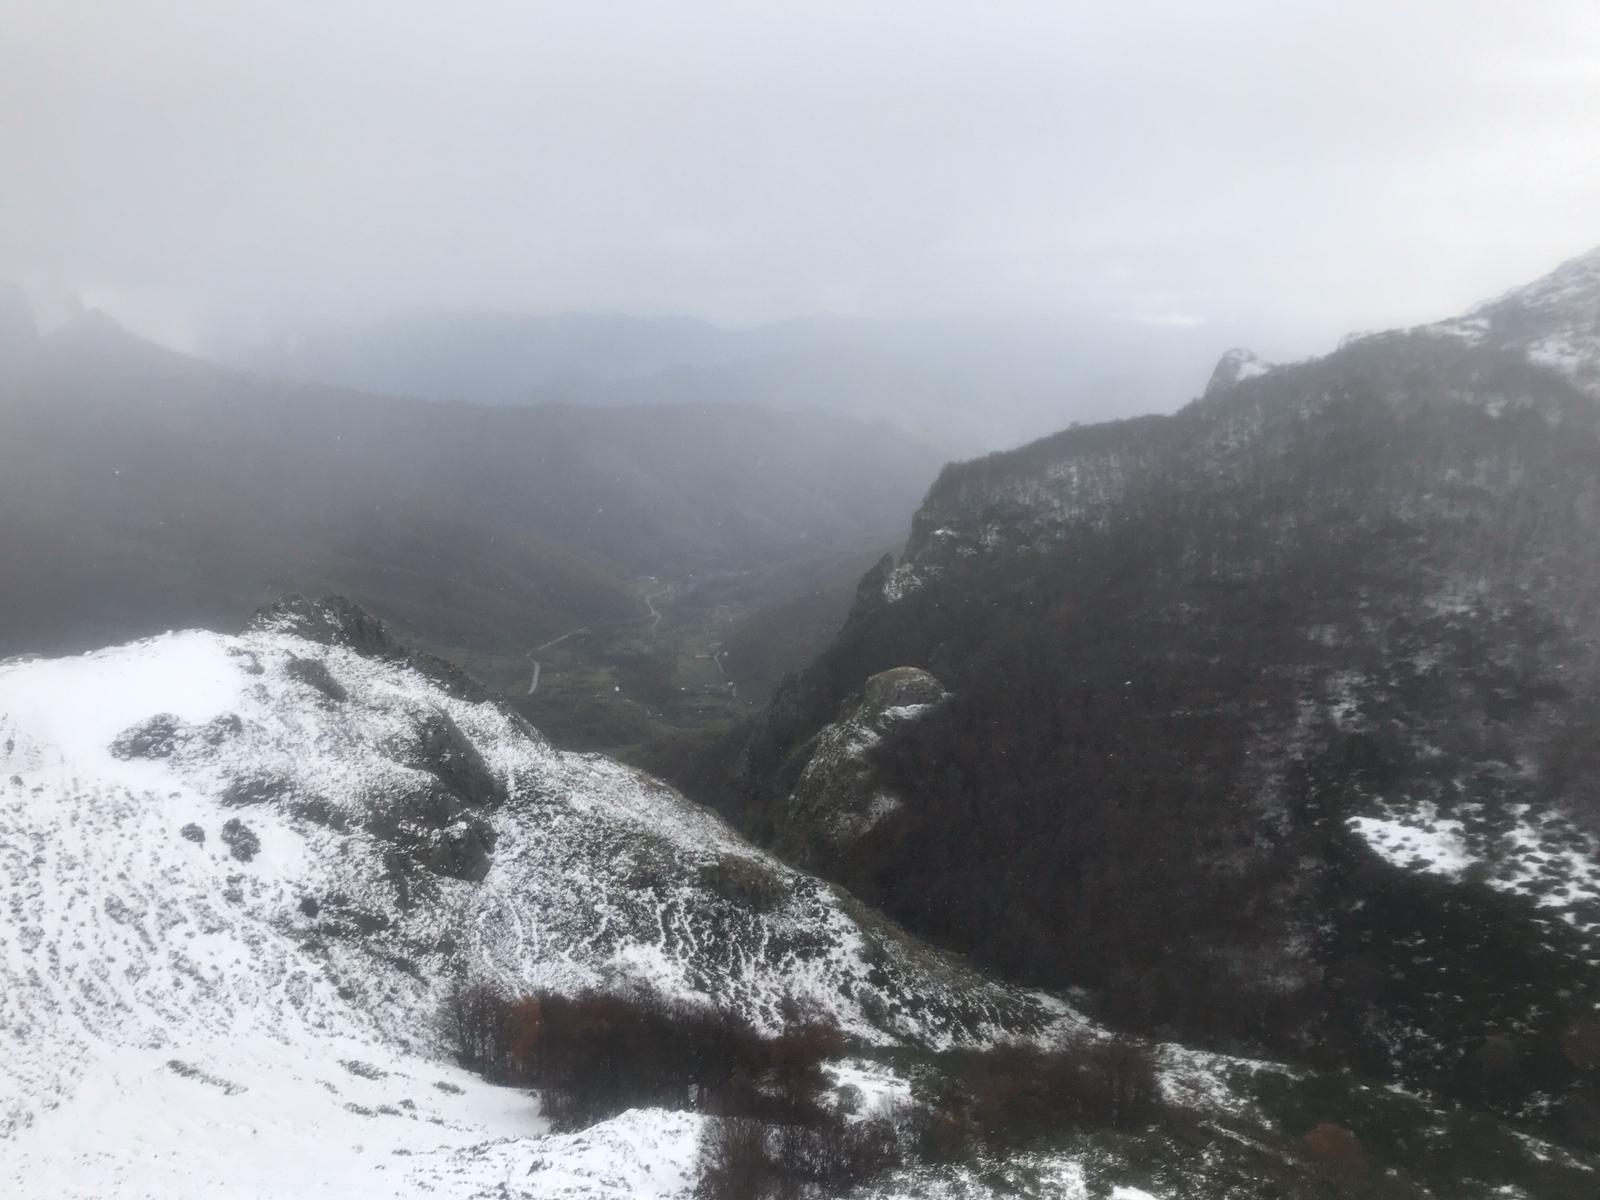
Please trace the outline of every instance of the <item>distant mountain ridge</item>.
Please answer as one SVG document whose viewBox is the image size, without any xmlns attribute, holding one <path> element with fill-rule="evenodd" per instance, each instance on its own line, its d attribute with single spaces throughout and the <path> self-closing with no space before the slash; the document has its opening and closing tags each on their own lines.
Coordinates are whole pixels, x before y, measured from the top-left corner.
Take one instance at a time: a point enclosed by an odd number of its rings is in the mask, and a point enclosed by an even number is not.
<svg viewBox="0 0 1600 1200">
<path fill-rule="evenodd" d="M 1131 321 L 1087 316 L 1006 320 L 935 318 L 902 320 L 817 316 L 737 328 L 686 317 L 436 310 L 416 311 L 344 327 L 321 327 L 265 345 L 219 346 L 221 359 L 276 376 L 390 394 L 497 404 L 565 402 L 586 406 L 716 401 L 751 402 L 786 410 L 830 412 L 891 423 L 963 454 L 1010 446 L 1071 420 L 1169 407 L 1201 378 L 1225 333 L 1206 328 L 1156 329 Z"/>
<path fill-rule="evenodd" d="M 94 313 L 0 358 L 0 550 L 13 565 L 0 581 L 0 604 L 8 612 L 0 652 L 73 648 L 185 624 L 231 622 L 284 590 L 343 591 L 358 595 L 418 636 L 446 645 L 536 644 L 575 625 L 642 613 L 641 576 L 756 567 L 892 543 L 941 459 L 934 449 L 885 428 L 830 414 L 775 413 L 747 405 L 686 404 L 647 409 L 501 408 L 388 398 L 240 373 L 161 349 Z"/>
<path fill-rule="evenodd" d="M 738 330 L 686 316 L 641 317 L 593 313 L 528 314 L 488 310 L 420 310 L 341 328 L 315 329 L 268 346 L 243 349 L 232 355 L 244 364 L 278 376 L 381 393 L 501 404 L 522 403 L 553 383 L 571 379 L 609 382 L 686 366 L 705 367 L 840 339 L 845 323 L 824 318 L 792 320 Z"/>
</svg>

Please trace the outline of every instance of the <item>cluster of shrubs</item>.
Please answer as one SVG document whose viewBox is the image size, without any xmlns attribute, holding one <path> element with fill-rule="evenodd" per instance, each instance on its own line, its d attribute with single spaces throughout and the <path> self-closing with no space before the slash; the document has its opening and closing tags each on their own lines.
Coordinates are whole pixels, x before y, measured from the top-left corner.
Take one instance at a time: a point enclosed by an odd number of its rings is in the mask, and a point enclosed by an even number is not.
<svg viewBox="0 0 1600 1200">
<path fill-rule="evenodd" d="M 547 1115 L 558 1128 L 579 1128 L 633 1107 L 648 1106 L 750 1116 L 777 1123 L 814 1119 L 828 1083 L 822 1064 L 839 1054 L 844 1043 L 830 1023 L 794 1021 L 780 1037 L 763 1037 L 732 1013 L 673 1003 L 649 991 L 620 995 L 589 991 L 570 996 L 541 992 L 511 998 L 481 984 L 457 988 L 445 1002 L 444 1025 L 460 1062 L 497 1082 L 539 1088 Z"/>
<path fill-rule="evenodd" d="M 920 1100 L 864 1115 L 852 1112 L 834 1095 L 824 1066 L 844 1050 L 843 1038 L 832 1024 L 795 1018 L 781 1036 L 764 1037 L 731 1013 L 672 1003 L 653 993 L 504 996 L 486 985 L 464 985 L 448 996 L 442 1020 L 460 1062 L 497 1082 L 538 1088 L 547 1118 L 559 1129 L 579 1128 L 637 1106 L 688 1109 L 709 1114 L 701 1147 L 699 1200 L 746 1200 L 834 1193 L 911 1161 L 961 1161 L 985 1151 L 999 1153 L 1077 1129 L 1142 1127 L 1159 1119 L 1162 1101 L 1149 1049 L 1131 1040 L 1082 1041 L 1044 1052 L 1017 1047 L 945 1054 Z"/>
<path fill-rule="evenodd" d="M 834 1195 L 900 1166 L 910 1156 L 903 1119 L 904 1110 L 896 1109 L 853 1120 L 836 1109 L 824 1110 L 808 1121 L 773 1124 L 748 1116 L 725 1116 L 708 1122 L 702 1134 L 696 1200 L 782 1200 L 810 1195 Z"/>
<path fill-rule="evenodd" d="M 810 1120 L 774 1126 L 742 1115 L 709 1122 L 702 1137 L 698 1200 L 779 1200 L 806 1195 L 831 1195 L 909 1162 L 967 1162 L 983 1152 L 1000 1154 L 1074 1131 L 1096 1128 L 1142 1128 L 1161 1119 L 1162 1104 L 1154 1061 L 1147 1047 L 1130 1040 L 1091 1041 L 1087 1039 L 1047 1051 L 1014 1047 L 943 1055 L 937 1086 L 917 1104 L 903 1103 L 854 1119 L 836 1109 L 819 1109 Z"/>
<path fill-rule="evenodd" d="M 921 1152 L 925 1158 L 948 1160 L 968 1157 L 977 1145 L 994 1153 L 1017 1148 L 1063 1132 L 1099 1128 L 1143 1128 L 1160 1119 L 1162 1100 L 1155 1063 L 1148 1046 L 1128 1038 L 1094 1040 L 1085 1038 L 1046 1051 L 1010 1046 L 947 1056 L 944 1086 L 929 1106 L 920 1135 Z"/>
</svg>

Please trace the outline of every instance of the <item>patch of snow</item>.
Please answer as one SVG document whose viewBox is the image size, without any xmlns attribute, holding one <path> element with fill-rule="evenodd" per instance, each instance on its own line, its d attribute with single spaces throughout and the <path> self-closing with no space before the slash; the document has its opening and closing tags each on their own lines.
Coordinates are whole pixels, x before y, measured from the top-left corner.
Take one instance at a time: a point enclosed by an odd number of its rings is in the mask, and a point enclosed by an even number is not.
<svg viewBox="0 0 1600 1200">
<path fill-rule="evenodd" d="M 1001 1162 L 986 1162 L 978 1165 L 956 1164 L 940 1170 L 913 1169 L 896 1172 L 885 1181 L 856 1189 L 851 1196 L 873 1200 L 974 1200 L 994 1196 L 1028 1197 L 1038 1200 L 1090 1200 L 1089 1184 L 1083 1164 L 1070 1156 L 1056 1154 L 1022 1153 Z"/>
<path fill-rule="evenodd" d="M 1346 824 L 1382 858 L 1397 867 L 1458 879 L 1474 866 L 1481 881 L 1498 890 L 1526 896 L 1570 926 L 1592 938 L 1600 938 L 1600 842 L 1558 813 L 1536 813 L 1525 804 L 1510 808 L 1510 825 L 1482 821 L 1481 806 L 1464 805 L 1458 817 L 1442 817 L 1431 803 L 1402 804 L 1397 802 L 1382 805 L 1376 814 L 1350 817 Z"/>
<path fill-rule="evenodd" d="M 512 1138 L 438 1150 L 401 1161 L 400 1196 L 439 1191 L 465 1196 L 492 1196 L 502 1200 L 687 1200 L 694 1192 L 702 1117 L 684 1112 L 635 1109 L 577 1132 L 552 1135 L 533 1141 Z"/>
<path fill-rule="evenodd" d="M 1233 1079 L 1240 1076 L 1249 1077 L 1265 1071 L 1281 1074 L 1294 1074 L 1280 1064 L 1194 1049 L 1175 1043 L 1166 1043 L 1155 1047 L 1158 1075 L 1163 1097 L 1168 1104 L 1202 1113 L 1244 1114 L 1251 1108 L 1252 1100 L 1234 1087 Z"/>
<path fill-rule="evenodd" d="M 1460 821 L 1439 817 L 1431 803 L 1423 802 L 1410 811 L 1384 818 L 1359 816 L 1349 818 L 1347 824 L 1381 857 L 1395 866 L 1449 876 L 1458 876 L 1477 859 L 1467 846 Z"/>
<path fill-rule="evenodd" d="M 909 1081 L 886 1065 L 863 1059 L 845 1059 L 832 1062 L 826 1069 L 833 1080 L 835 1093 L 842 1092 L 847 1088 L 853 1089 L 860 1097 L 859 1115 L 866 1116 L 910 1100 L 912 1092 Z"/>
<path fill-rule="evenodd" d="M 923 584 L 923 580 L 915 572 L 910 562 L 902 562 L 890 571 L 884 580 L 882 591 L 886 601 L 891 604 L 897 603 L 918 590 Z M 943 530 L 942 533 L 948 534 L 949 530 Z"/>
</svg>

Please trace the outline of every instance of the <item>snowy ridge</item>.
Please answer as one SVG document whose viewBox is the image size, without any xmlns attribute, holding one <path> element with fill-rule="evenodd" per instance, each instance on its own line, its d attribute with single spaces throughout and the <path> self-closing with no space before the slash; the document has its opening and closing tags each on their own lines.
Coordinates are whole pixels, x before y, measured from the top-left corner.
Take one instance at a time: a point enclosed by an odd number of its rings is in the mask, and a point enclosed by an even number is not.
<svg viewBox="0 0 1600 1200">
<path fill-rule="evenodd" d="M 453 978 L 490 979 L 507 988 L 625 988 L 642 983 L 690 1002 L 725 1004 L 774 1029 L 787 999 L 831 1014 L 846 1031 L 870 1041 L 938 1045 L 1042 1034 L 1073 1019 L 1065 1004 L 991 983 L 861 913 L 830 886 L 777 864 L 667 787 L 600 757 L 559 753 L 496 703 L 465 701 L 415 670 L 269 628 L 238 637 L 182 632 L 74 658 L 0 666 L 0 1004 L 0 1176 L 11 1194 L 390 1195 L 460 1179 L 484 1187 L 483 1159 L 517 1159 L 519 1174 L 548 1154 L 549 1195 L 668 1195 L 686 1185 L 674 1166 L 654 1184 L 568 1180 L 576 1140 L 543 1139 L 534 1101 L 449 1067 L 436 1030 L 438 1007 Z M 586 1133 L 583 1147 L 661 1138 L 691 1117 L 631 1114 Z"/>
<path fill-rule="evenodd" d="M 1568 260 L 1542 278 L 1478 305 L 1462 316 L 1427 327 L 1426 332 L 1519 351 L 1535 363 L 1555 369 L 1586 390 L 1600 396 L 1600 248 Z"/>
<path fill-rule="evenodd" d="M 1337 396 L 1308 397 L 1299 391 L 1307 370 L 1326 360 L 1273 364 L 1240 347 L 1220 358 L 1201 399 L 1166 421 L 1181 429 L 1166 446 L 1154 451 L 1162 436 L 1143 438 L 1116 430 L 1139 425 L 1139 420 L 1067 430 L 1025 447 L 946 468 L 916 516 L 907 556 L 884 581 L 883 596 L 893 604 L 959 561 L 1015 552 L 1046 551 L 1079 528 L 1102 531 L 1125 498 L 1182 469 L 1206 478 L 1246 468 L 1252 453 L 1259 457 L 1263 433 L 1310 421 L 1340 400 Z M 1341 351 L 1405 337 L 1454 339 L 1552 368 L 1589 393 L 1600 398 L 1600 253 L 1600 249 L 1567 261 L 1545 277 L 1477 306 L 1461 316 L 1401 333 L 1352 334 L 1341 343 Z M 1534 405 L 1530 396 L 1475 395 L 1468 389 L 1462 396 L 1498 417 Z M 1239 386 L 1265 378 L 1268 385 Z"/>
</svg>

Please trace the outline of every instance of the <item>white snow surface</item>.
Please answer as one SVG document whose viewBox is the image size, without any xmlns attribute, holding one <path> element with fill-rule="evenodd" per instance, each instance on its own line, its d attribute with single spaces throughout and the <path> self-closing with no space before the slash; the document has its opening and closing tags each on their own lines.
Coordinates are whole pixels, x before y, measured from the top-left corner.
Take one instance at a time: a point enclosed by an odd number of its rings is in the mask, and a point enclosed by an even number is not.
<svg viewBox="0 0 1600 1200">
<path fill-rule="evenodd" d="M 549 1136 L 528 1093 L 489 1086 L 450 1065 L 436 1026 L 441 999 L 457 974 L 514 989 L 650 986 L 686 1001 L 725 1004 L 774 1029 L 786 997 L 831 1015 L 849 1034 L 938 1045 L 1044 1033 L 1068 1018 L 1065 1004 L 997 985 L 902 938 L 883 922 L 860 925 L 840 893 L 749 848 L 719 820 L 663 785 L 600 757 L 558 752 L 498 704 L 457 699 L 418 671 L 278 631 L 233 636 L 185 631 L 69 659 L 0 663 L 0 1191 L 9 1196 L 680 1196 L 689 1188 L 698 1118 L 679 1113 L 632 1112 L 578 1134 Z M 404 900 L 385 862 L 391 848 L 363 823 L 374 810 L 427 777 L 403 752 L 423 724 L 445 719 L 480 756 L 509 797 L 487 816 L 498 839 L 482 882 L 429 874 L 412 878 Z M 112 743 L 162 713 L 176 729 L 162 757 L 117 757 Z M 287 669 L 297 659 L 320 663 L 346 697 L 337 699 Z M 259 844 L 247 861 L 235 856 L 220 830 L 240 820 Z M 766 900 L 753 906 L 728 877 L 765 880 Z M 267 780 L 265 795 L 237 785 Z"/>
<path fill-rule="evenodd" d="M 1465 841 L 1461 821 L 1438 816 L 1432 804 L 1423 803 L 1407 814 L 1382 817 L 1351 817 L 1347 823 L 1376 853 L 1394 866 L 1421 870 L 1435 874 L 1457 876 L 1476 860 Z"/>
</svg>

